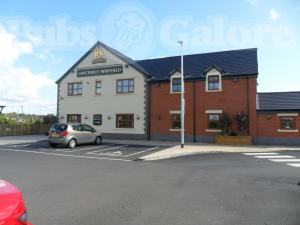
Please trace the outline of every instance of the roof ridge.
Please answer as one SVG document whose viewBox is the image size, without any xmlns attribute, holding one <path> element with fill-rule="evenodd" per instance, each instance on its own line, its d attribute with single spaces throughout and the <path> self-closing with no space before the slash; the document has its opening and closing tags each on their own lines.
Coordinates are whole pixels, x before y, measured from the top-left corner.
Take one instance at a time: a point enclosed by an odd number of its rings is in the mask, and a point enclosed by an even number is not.
<svg viewBox="0 0 300 225">
<path fill-rule="evenodd" d="M 273 91 L 275 92 L 257 92 L 257 94 L 269 94 L 284 93 L 300 93 L 300 91 L 277 91 L 279 92 Z"/>
</svg>

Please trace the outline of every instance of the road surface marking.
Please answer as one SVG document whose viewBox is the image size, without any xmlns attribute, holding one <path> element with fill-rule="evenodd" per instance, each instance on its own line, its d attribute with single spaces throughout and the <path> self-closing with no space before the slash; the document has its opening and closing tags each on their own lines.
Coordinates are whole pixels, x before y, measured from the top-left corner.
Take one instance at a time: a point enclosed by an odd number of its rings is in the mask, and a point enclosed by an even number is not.
<svg viewBox="0 0 300 225">
<path fill-rule="evenodd" d="M 245 155 L 255 156 L 256 155 L 278 155 L 278 153 L 268 152 L 266 153 L 242 153 Z"/>
<path fill-rule="evenodd" d="M 300 162 L 300 159 L 269 159 L 270 161 L 279 162 Z"/>
<path fill-rule="evenodd" d="M 255 156 L 253 157 L 260 158 L 264 158 L 268 159 L 277 158 L 296 158 L 294 156 L 284 155 L 271 155 L 267 156 Z"/>
<path fill-rule="evenodd" d="M 60 153 L 45 152 L 41 152 L 28 150 L 24 150 L 8 149 L 0 149 L 0 151 L 7 151 L 20 152 L 29 153 L 38 154 L 51 155 L 55 156 L 70 157 L 76 158 L 93 159 L 103 160 L 120 161 L 124 161 L 128 162 L 133 160 L 122 159 L 110 158 L 109 158 L 89 156 L 72 155 L 68 155 Z"/>
<path fill-rule="evenodd" d="M 138 152 L 127 155 L 124 157 L 127 157 L 142 153 L 153 150 L 158 148 L 160 147 L 155 147 L 148 149 Z"/>
<path fill-rule="evenodd" d="M 300 163 L 293 163 L 289 164 L 286 164 L 294 167 L 300 167 Z"/>
<path fill-rule="evenodd" d="M 85 153 L 87 154 L 98 154 L 96 153 L 101 152 L 115 149 L 128 146 L 129 145 L 120 145 L 122 146 L 118 146 L 104 149 L 90 152 Z"/>
</svg>

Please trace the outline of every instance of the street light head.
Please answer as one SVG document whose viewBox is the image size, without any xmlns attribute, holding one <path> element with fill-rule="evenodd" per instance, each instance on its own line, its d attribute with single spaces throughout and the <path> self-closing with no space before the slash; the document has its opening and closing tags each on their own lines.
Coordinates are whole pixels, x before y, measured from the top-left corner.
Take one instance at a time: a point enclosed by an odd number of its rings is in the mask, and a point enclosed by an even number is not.
<svg viewBox="0 0 300 225">
<path fill-rule="evenodd" d="M 183 45 L 183 41 L 181 40 L 179 40 L 178 43 L 182 45 Z"/>
</svg>

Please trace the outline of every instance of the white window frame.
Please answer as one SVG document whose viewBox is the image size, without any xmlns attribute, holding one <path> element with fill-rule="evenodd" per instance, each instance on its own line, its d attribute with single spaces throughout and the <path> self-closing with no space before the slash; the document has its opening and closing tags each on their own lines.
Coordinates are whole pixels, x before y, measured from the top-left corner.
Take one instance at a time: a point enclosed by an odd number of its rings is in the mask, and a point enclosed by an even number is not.
<svg viewBox="0 0 300 225">
<path fill-rule="evenodd" d="M 223 110 L 219 109 L 215 110 L 205 110 L 206 115 L 213 114 L 222 114 L 223 112 Z M 217 129 L 207 128 L 206 127 L 205 132 L 222 132 L 222 131 L 221 129 Z"/>
<path fill-rule="evenodd" d="M 177 78 L 181 78 L 181 74 L 175 74 L 171 76 L 170 81 L 170 93 L 172 94 L 176 94 L 181 93 L 181 91 L 179 92 L 173 92 L 173 87 L 172 89 L 173 83 L 173 79 L 175 78 L 179 79 Z"/>
<path fill-rule="evenodd" d="M 222 91 L 222 78 L 221 73 L 211 73 L 210 75 L 209 71 L 206 75 L 206 92 L 218 92 Z M 208 77 L 211 76 L 219 76 L 219 89 L 217 90 L 209 90 L 208 87 Z"/>
<path fill-rule="evenodd" d="M 281 117 L 295 117 L 295 122 L 297 126 L 297 118 L 299 114 L 297 113 L 277 113 L 277 115 L 279 118 L 281 124 Z M 280 123 L 280 128 L 278 129 L 277 130 L 278 133 L 296 133 L 300 131 L 297 128 L 293 129 L 283 129 L 282 130 L 281 125 Z"/>
<path fill-rule="evenodd" d="M 94 84 L 95 90 L 95 92 L 94 92 L 96 96 L 102 95 L 102 81 L 100 80 L 95 80 L 95 84 L 94 82 L 95 86 Z M 100 93 L 97 93 L 97 85 L 96 87 L 97 82 L 100 82 L 101 86 L 100 89 Z"/>
</svg>

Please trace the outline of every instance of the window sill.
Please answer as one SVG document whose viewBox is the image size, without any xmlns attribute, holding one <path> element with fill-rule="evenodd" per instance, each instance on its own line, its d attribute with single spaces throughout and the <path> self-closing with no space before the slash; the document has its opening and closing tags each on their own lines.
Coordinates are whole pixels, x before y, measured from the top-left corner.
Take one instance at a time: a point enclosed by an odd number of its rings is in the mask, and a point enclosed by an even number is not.
<svg viewBox="0 0 300 225">
<path fill-rule="evenodd" d="M 135 92 L 131 92 L 127 93 L 116 93 L 115 96 L 129 95 L 135 95 Z"/>
<path fill-rule="evenodd" d="M 222 130 L 220 129 L 205 129 L 205 132 L 222 132 Z"/>
<path fill-rule="evenodd" d="M 223 90 L 206 90 L 206 92 L 221 92 Z"/>
<path fill-rule="evenodd" d="M 169 131 L 176 132 L 181 132 L 181 129 L 169 129 Z M 184 129 L 184 131 L 185 131 L 185 130 Z"/>
<path fill-rule="evenodd" d="M 292 130 L 286 129 L 277 129 L 277 132 L 284 133 L 295 133 L 299 132 L 298 129 L 290 129 Z"/>
<path fill-rule="evenodd" d="M 71 97 L 69 98 L 76 97 L 83 97 L 83 95 L 68 95 L 65 97 Z"/>
</svg>

